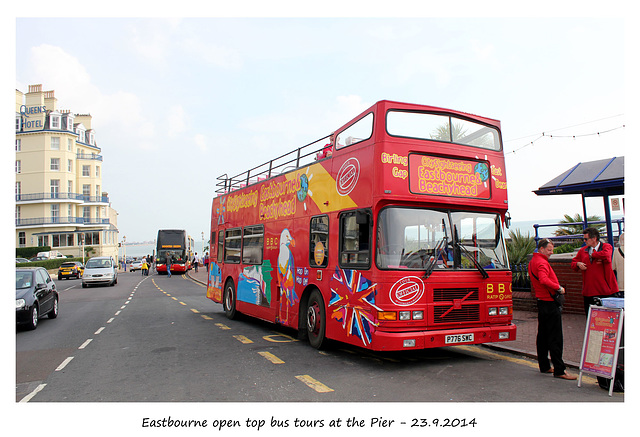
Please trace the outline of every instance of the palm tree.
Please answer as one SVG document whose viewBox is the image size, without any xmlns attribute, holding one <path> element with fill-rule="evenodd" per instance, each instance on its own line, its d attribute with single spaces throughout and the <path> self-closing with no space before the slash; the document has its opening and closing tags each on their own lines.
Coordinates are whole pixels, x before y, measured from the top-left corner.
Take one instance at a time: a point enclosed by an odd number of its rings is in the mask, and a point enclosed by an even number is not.
<svg viewBox="0 0 640 437">
<path fill-rule="evenodd" d="M 509 239 L 507 239 L 506 244 L 508 254 L 510 263 L 513 265 L 526 263 L 528 255 L 534 252 L 536 246 L 535 239 L 527 232 L 526 236 L 521 233 L 519 228 L 514 231 L 509 231 Z"/>
<path fill-rule="evenodd" d="M 559 222 L 568 225 L 557 229 L 554 233 L 555 236 L 577 235 L 582 234 L 583 228 L 583 217 L 578 213 L 572 217 L 568 214 L 564 214 L 564 219 Z M 592 222 L 601 221 L 603 218 L 593 215 L 595 216 L 588 216 L 587 219 L 588 222 Z M 589 226 L 593 227 L 601 231 L 605 228 L 603 224 L 594 224 Z"/>
</svg>

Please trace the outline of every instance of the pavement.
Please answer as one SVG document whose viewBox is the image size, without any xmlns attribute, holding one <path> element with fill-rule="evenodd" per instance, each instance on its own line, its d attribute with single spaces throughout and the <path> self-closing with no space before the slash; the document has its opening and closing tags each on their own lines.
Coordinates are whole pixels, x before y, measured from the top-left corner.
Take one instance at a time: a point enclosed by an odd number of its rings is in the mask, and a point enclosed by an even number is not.
<svg viewBox="0 0 640 437">
<path fill-rule="evenodd" d="M 492 348 L 527 356 L 536 359 L 537 312 L 529 311 L 514 311 L 513 316 L 513 323 L 517 326 L 516 340 L 512 341 L 493 343 L 488 343 L 487 346 Z M 585 331 L 586 319 L 586 315 L 570 314 L 563 314 L 563 330 L 564 346 L 563 359 L 566 365 L 570 368 L 579 369 Z M 205 268 L 199 268 L 197 273 L 193 269 L 186 274 L 196 281 L 206 285 L 207 283 L 207 274 Z"/>
</svg>

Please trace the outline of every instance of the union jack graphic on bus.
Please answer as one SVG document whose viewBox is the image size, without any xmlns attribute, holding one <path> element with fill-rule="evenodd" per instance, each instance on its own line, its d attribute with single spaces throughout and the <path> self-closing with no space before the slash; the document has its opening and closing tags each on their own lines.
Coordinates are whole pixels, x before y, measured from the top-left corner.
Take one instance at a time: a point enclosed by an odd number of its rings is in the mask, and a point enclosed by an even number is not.
<svg viewBox="0 0 640 437">
<path fill-rule="evenodd" d="M 364 347 L 372 342 L 372 333 L 377 325 L 375 322 L 374 311 L 381 310 L 375 305 L 376 285 L 363 276 L 356 270 L 345 270 L 337 267 L 331 281 L 331 297 L 328 307 L 332 311 L 331 318 L 341 323 L 348 336 L 354 335 L 362 340 Z"/>
</svg>

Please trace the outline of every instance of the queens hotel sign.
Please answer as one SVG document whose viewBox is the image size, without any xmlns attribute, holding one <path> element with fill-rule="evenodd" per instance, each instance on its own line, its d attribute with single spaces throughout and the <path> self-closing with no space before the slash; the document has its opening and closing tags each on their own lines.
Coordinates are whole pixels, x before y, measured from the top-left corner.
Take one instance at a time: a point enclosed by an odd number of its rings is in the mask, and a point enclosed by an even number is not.
<svg viewBox="0 0 640 437">
<path fill-rule="evenodd" d="M 23 127 L 28 129 L 43 128 L 44 126 L 44 118 L 29 120 L 29 117 L 33 115 L 46 113 L 46 108 L 44 105 L 40 106 L 30 106 L 22 105 L 20 108 L 20 113 L 24 118 L 23 123 Z"/>
</svg>

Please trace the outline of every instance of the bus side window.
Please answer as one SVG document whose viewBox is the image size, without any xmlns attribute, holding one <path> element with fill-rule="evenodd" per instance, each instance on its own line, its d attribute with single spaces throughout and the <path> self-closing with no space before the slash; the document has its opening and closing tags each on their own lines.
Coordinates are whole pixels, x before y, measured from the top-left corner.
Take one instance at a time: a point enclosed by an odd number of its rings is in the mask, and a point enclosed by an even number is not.
<svg viewBox="0 0 640 437">
<path fill-rule="evenodd" d="M 257 265 L 262 264 L 264 241 L 264 225 L 256 225 L 254 226 L 248 226 L 244 228 L 242 251 L 242 262 L 245 264 L 253 264 Z"/>
<path fill-rule="evenodd" d="M 223 259 L 224 237 L 224 231 L 220 230 L 218 233 L 218 237 L 217 256 L 217 261 L 222 263 Z"/>
<path fill-rule="evenodd" d="M 211 260 L 217 253 L 217 243 L 218 245 L 217 237 L 217 233 L 215 232 L 211 232 L 209 244 L 209 255 Z"/>
<path fill-rule="evenodd" d="M 224 253 L 224 261 L 228 263 L 240 263 L 241 259 L 242 229 L 237 228 L 233 229 L 226 230 L 225 236 Z"/>
<path fill-rule="evenodd" d="M 340 219 L 340 266 L 350 268 L 369 268 L 371 257 L 371 237 L 372 223 L 370 210 L 359 210 L 341 214 Z"/>
<path fill-rule="evenodd" d="M 309 255 L 310 267 L 326 267 L 328 263 L 328 247 L 329 225 L 329 221 L 328 216 L 324 215 L 322 216 L 312 217 L 310 221 L 310 234 Z"/>
</svg>

